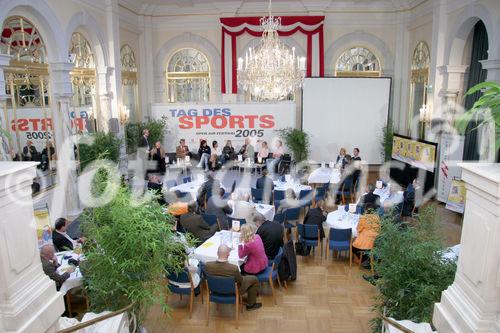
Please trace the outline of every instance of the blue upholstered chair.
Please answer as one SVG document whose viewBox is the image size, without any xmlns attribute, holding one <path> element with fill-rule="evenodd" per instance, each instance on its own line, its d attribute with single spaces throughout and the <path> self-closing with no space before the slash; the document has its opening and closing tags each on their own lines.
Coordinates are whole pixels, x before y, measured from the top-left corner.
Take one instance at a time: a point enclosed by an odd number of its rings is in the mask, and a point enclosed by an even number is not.
<svg viewBox="0 0 500 333">
<path fill-rule="evenodd" d="M 182 295 L 190 295 L 189 306 L 189 314 L 191 319 L 192 313 L 194 297 L 200 293 L 200 285 L 194 286 L 191 276 L 187 270 L 188 269 L 184 269 L 184 270 L 178 273 L 172 273 L 167 276 L 168 281 L 167 285 L 171 293 L 179 294 L 182 300 Z M 190 287 L 182 288 L 172 283 L 181 283 L 190 284 Z M 202 296 L 202 304 L 203 302 L 203 294 Z"/>
<path fill-rule="evenodd" d="M 297 227 L 298 236 L 299 241 L 303 242 L 305 245 L 313 248 L 313 254 L 314 252 L 316 247 L 318 247 L 322 245 L 322 243 L 320 237 L 320 232 L 318 226 L 316 225 L 298 224 Z M 321 251 L 320 254 L 321 256 Z"/>
<path fill-rule="evenodd" d="M 274 281 L 277 280 L 279 286 L 281 289 L 281 284 L 278 273 L 278 268 L 282 258 L 283 254 L 283 248 L 281 247 L 272 262 L 273 262 L 271 266 L 266 267 L 264 271 L 258 274 L 257 276 L 259 283 L 264 282 L 268 282 L 271 288 L 274 301 L 276 306 L 277 302 L 274 287 Z M 286 280 L 285 285 L 286 287 Z"/>
<path fill-rule="evenodd" d="M 235 304 L 236 327 L 238 326 L 239 316 L 239 309 L 242 305 L 242 298 L 239 292 L 238 286 L 234 278 L 235 277 L 230 277 L 212 276 L 205 273 L 207 292 L 206 324 L 208 325 L 210 308 L 210 302 L 213 302 L 217 304 Z"/>
<path fill-rule="evenodd" d="M 330 228 L 329 233 L 328 240 L 328 244 L 326 254 L 326 259 L 328 259 L 329 251 L 338 251 L 338 256 L 340 256 L 340 252 L 348 251 L 349 255 L 349 262 L 350 268 L 352 265 L 352 229 L 350 228 L 344 229 L 340 229 Z"/>
</svg>

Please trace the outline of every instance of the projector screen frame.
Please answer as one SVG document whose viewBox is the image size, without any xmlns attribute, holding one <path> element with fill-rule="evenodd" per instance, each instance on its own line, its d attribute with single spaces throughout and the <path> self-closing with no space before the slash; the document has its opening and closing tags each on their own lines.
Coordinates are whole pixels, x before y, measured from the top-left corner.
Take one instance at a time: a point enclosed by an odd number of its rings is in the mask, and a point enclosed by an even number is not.
<svg viewBox="0 0 500 333">
<path fill-rule="evenodd" d="M 325 76 L 321 77 L 317 76 L 305 77 L 305 79 L 341 79 L 352 78 L 359 79 L 357 78 L 368 79 L 389 79 L 389 98 L 387 108 L 387 117 L 385 120 L 384 128 L 388 125 L 389 121 L 391 118 L 391 108 L 393 96 L 392 97 L 393 89 L 393 78 L 389 76 L 370 77 L 348 76 L 344 77 L 334 76 Z M 304 104 L 304 88 L 302 84 L 301 88 L 300 119 L 300 129 L 304 132 L 304 107 L 303 102 Z M 384 164 L 384 160 L 380 163 L 370 164 L 367 165 L 380 165 Z"/>
</svg>

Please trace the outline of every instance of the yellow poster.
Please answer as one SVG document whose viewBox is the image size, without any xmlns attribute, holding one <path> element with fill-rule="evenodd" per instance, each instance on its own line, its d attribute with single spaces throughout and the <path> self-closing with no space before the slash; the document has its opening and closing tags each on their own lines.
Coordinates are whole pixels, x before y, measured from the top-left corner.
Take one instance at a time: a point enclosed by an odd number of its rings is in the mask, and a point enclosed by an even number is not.
<svg viewBox="0 0 500 333">
<path fill-rule="evenodd" d="M 453 179 L 451 184 L 447 202 L 446 203 L 446 209 L 448 209 L 459 213 L 463 213 L 464 211 L 466 192 L 465 183 L 462 181 L 457 179 Z"/>
</svg>

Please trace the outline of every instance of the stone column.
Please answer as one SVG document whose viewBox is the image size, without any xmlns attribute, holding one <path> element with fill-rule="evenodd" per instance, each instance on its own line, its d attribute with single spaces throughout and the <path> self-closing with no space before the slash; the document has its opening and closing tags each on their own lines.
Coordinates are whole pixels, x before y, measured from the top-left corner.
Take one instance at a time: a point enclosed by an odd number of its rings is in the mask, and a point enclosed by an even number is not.
<svg viewBox="0 0 500 333">
<path fill-rule="evenodd" d="M 112 69 L 113 68 L 105 66 L 101 66 L 97 68 L 98 97 L 99 109 L 98 120 L 98 125 L 99 131 L 108 132 L 109 128 L 109 120 L 112 115 L 111 108 L 111 104 L 112 94 L 110 88 L 110 83 L 109 79 Z"/>
<path fill-rule="evenodd" d="M 33 204 L 31 186 L 33 179 L 36 175 L 36 162 L 1 162 L 0 167 L 0 209 L 2 216 L 0 220 L 0 332 L 52 332 L 56 329 L 58 319 L 64 311 L 64 304 L 63 299 L 56 289 L 54 281 L 50 280 L 43 272 L 37 245 L 36 229 L 33 211 Z"/>
<path fill-rule="evenodd" d="M 461 247 L 455 279 L 452 285 L 445 290 L 442 294 L 440 303 L 436 303 L 434 308 L 433 323 L 440 333 L 454 332 L 459 333 L 486 332 L 500 332 L 498 321 L 500 317 L 500 164 L 476 163 L 461 163 L 462 177 L 466 184 L 467 193 L 461 240 Z"/>
<path fill-rule="evenodd" d="M 74 68 L 72 63 L 61 62 L 63 63 L 51 63 L 49 67 L 52 87 L 52 101 L 53 125 L 57 158 L 57 185 L 54 191 L 54 197 L 52 201 L 51 214 L 54 218 L 63 217 L 73 217 L 78 215 L 81 211 L 78 197 L 76 167 L 74 152 L 74 147 L 76 140 L 72 126 L 70 115 L 70 101 L 73 96 L 70 75 L 70 71 Z"/>
<path fill-rule="evenodd" d="M 482 65 L 482 68 L 487 70 L 487 80 L 490 81 L 495 81 L 500 84 L 500 60 L 496 59 L 497 60 L 490 59 L 492 60 L 484 60 L 480 61 Z"/>
<path fill-rule="evenodd" d="M 6 81 L 4 71 L 4 67 L 7 67 L 9 64 L 11 56 L 9 55 L 0 54 L 0 129 L 9 132 L 9 126 L 7 123 L 8 120 L 4 118 L 4 110 L 6 103 L 10 96 L 6 94 Z M 11 160 L 9 143 L 8 139 L 6 135 L 0 131 L 0 161 L 4 161 Z"/>
</svg>

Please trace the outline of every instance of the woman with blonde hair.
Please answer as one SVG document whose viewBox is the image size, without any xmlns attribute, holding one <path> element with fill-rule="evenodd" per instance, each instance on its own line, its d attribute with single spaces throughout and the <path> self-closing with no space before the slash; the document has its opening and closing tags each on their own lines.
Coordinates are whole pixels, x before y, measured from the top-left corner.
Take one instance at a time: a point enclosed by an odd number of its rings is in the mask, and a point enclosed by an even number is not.
<svg viewBox="0 0 500 333">
<path fill-rule="evenodd" d="M 240 240 L 240 244 L 238 247 L 238 256 L 241 258 L 247 257 L 246 263 L 241 266 L 242 273 L 251 274 L 256 275 L 265 270 L 268 264 L 268 258 L 267 258 L 262 240 L 259 235 L 255 233 L 255 228 L 249 224 L 245 224 L 241 226 Z"/>
</svg>

